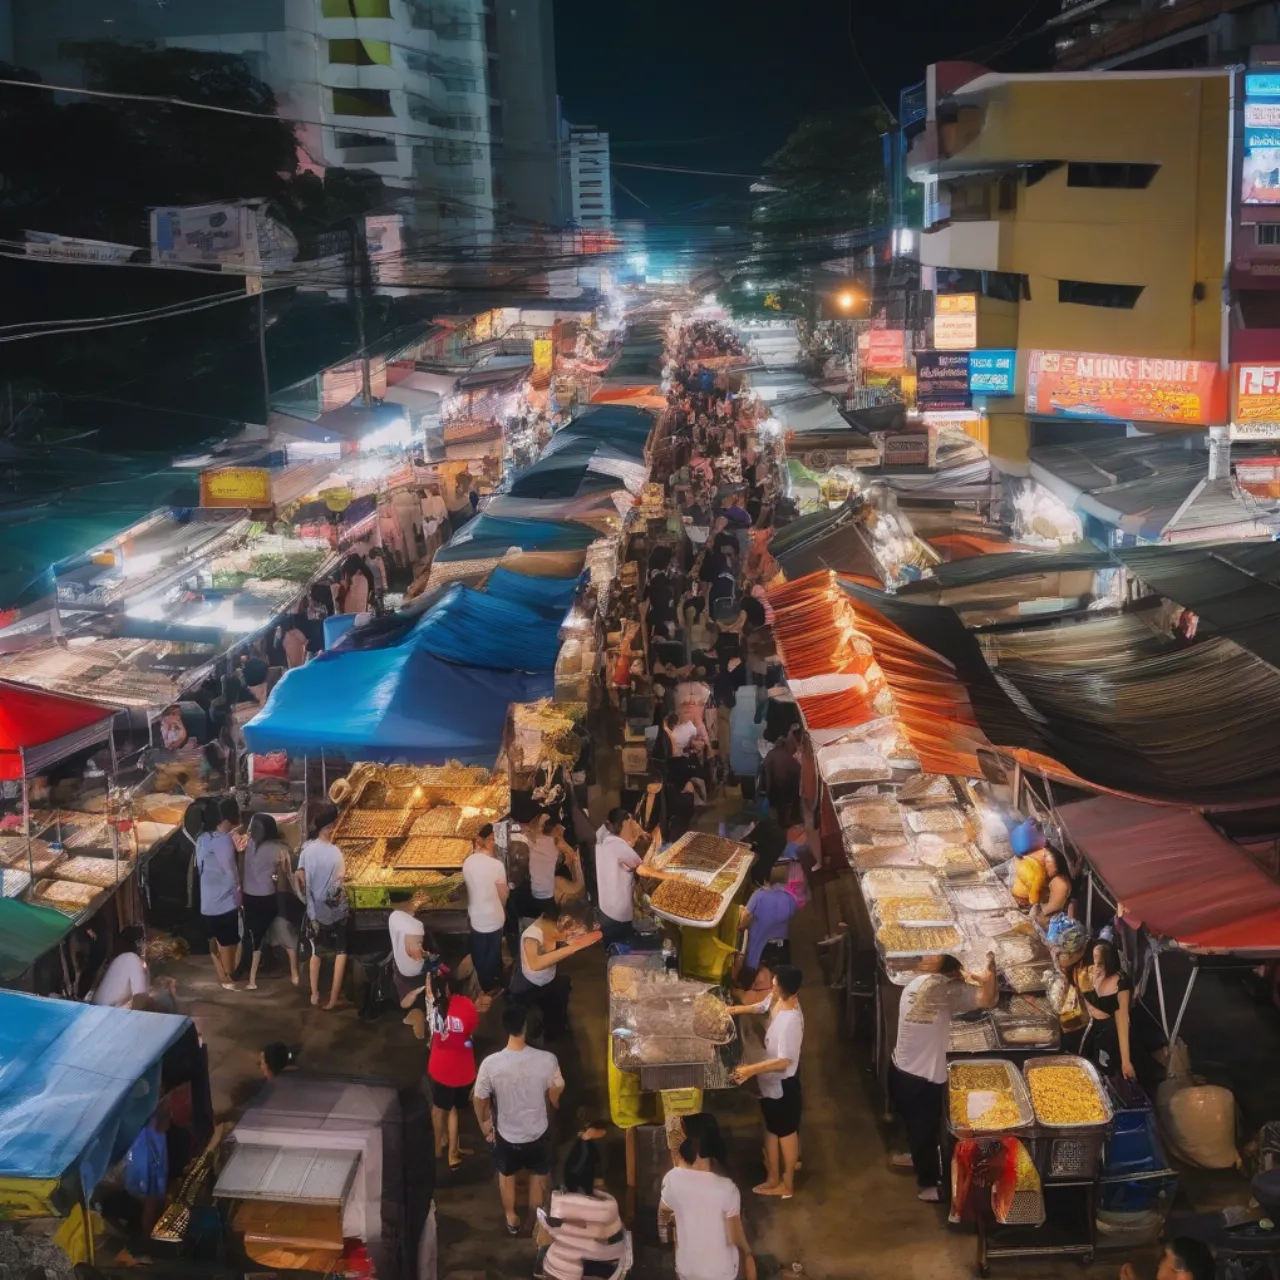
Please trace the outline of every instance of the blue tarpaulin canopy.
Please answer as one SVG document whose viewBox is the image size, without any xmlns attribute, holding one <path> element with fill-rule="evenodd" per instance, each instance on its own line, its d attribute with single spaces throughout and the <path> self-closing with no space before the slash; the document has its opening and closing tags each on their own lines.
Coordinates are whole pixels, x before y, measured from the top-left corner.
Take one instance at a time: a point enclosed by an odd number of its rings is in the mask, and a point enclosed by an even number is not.
<svg viewBox="0 0 1280 1280">
<path fill-rule="evenodd" d="M 598 536 L 596 532 L 580 524 L 530 519 L 503 518 L 482 514 L 466 524 L 451 540 L 447 546 L 436 552 L 435 561 L 445 563 L 502 557 L 512 546 L 524 551 L 582 551 Z"/>
<path fill-rule="evenodd" d="M 554 687 L 554 675 L 498 671 L 446 662 L 412 642 L 416 629 L 400 645 L 363 651 L 342 649 L 319 657 L 304 666 L 287 672 L 272 692 L 262 712 L 243 729 L 249 749 L 260 754 L 278 749 L 297 754 L 338 754 L 349 760 L 441 764 L 452 760 L 491 767 L 500 752 L 508 705 L 550 696 Z"/>
<path fill-rule="evenodd" d="M 483 586 L 486 594 L 499 599 L 512 601 L 552 615 L 559 622 L 572 605 L 579 581 L 578 577 L 559 578 L 525 575 L 498 565 L 492 572 Z"/>
<path fill-rule="evenodd" d="M 423 616 L 403 643 L 423 649 L 437 657 L 458 663 L 502 670 L 553 671 L 560 646 L 558 632 L 561 619 L 522 603 L 460 585 L 453 586 Z"/>
<path fill-rule="evenodd" d="M 55 1180 L 76 1172 L 86 1195 L 96 1186 L 106 1169 L 123 1155 L 155 1109 L 159 1095 L 161 1057 L 192 1023 L 185 1017 L 112 1008 L 0 991 L 0 1177 Z"/>
</svg>

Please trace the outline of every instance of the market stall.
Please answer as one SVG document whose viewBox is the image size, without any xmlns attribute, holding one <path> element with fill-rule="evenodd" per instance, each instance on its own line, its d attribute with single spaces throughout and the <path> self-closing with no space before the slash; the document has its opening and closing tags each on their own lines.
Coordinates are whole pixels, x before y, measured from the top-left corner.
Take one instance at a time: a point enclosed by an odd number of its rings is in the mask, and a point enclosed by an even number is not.
<svg viewBox="0 0 1280 1280">
<path fill-rule="evenodd" d="M 211 1113 L 207 1080 L 194 1026 L 188 1018 L 54 1000 L 0 990 L 0 1059 L 6 1066 L 0 1077 L 0 1218 L 12 1249 L 20 1252 L 23 1236 L 48 1239 L 51 1220 L 57 1224 L 51 1237 L 71 1262 L 94 1261 L 97 1243 L 93 1237 L 89 1206 L 107 1171 L 129 1153 L 164 1099 L 169 1098 L 171 1125 L 184 1130 L 186 1148 L 194 1158 L 208 1136 L 205 1126 Z"/>
</svg>

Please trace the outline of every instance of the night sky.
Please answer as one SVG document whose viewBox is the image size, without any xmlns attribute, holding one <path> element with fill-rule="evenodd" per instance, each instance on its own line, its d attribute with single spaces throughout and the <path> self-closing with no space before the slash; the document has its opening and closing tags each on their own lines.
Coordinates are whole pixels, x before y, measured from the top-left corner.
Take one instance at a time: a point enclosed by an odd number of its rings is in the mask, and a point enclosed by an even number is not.
<svg viewBox="0 0 1280 1280">
<path fill-rule="evenodd" d="M 594 0 L 554 0 L 559 90 L 567 120 L 604 127 L 611 135 L 614 177 L 651 206 L 648 210 L 615 188 L 616 216 L 679 223 L 715 220 L 726 195 L 744 191 L 747 181 L 658 173 L 621 167 L 625 161 L 754 173 L 805 113 L 875 102 L 872 91 L 856 64 L 847 34 L 851 0 L 629 0 L 611 7 Z M 923 79 L 925 64 L 974 53 L 1003 40 L 1014 27 L 1021 35 L 1040 26 L 1059 6 L 1056 0 L 876 0 L 852 0 L 853 28 L 859 54 L 888 105 L 897 112 L 899 90 Z M 1002 69 L 1035 56 L 1043 41 L 1019 45 L 996 61 Z"/>
</svg>

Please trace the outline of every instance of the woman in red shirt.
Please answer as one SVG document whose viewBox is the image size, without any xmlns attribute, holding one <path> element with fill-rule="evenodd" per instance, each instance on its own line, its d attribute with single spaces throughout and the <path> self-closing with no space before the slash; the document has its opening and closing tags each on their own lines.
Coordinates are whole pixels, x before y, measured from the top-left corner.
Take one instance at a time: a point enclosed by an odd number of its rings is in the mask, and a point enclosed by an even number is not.
<svg viewBox="0 0 1280 1280">
<path fill-rule="evenodd" d="M 431 1082 L 433 1124 L 437 1159 L 448 1151 L 449 1168 L 456 1169 L 461 1165 L 463 1157 L 473 1152 L 459 1147 L 459 1111 L 469 1106 L 471 1089 L 476 1077 L 476 1064 L 472 1037 L 480 1018 L 476 1006 L 464 993 L 464 986 L 455 975 L 436 973 L 432 978 L 434 1010 L 427 1072 Z"/>
</svg>

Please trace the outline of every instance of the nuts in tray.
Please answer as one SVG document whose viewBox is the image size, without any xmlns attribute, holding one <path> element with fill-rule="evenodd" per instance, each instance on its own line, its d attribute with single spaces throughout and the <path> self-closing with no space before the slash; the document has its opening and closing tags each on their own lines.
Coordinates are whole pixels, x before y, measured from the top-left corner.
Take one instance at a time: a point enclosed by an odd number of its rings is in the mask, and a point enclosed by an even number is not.
<svg viewBox="0 0 1280 1280">
<path fill-rule="evenodd" d="M 882 925 L 877 932 L 877 939 L 886 952 L 905 954 L 921 954 L 945 951 L 960 947 L 964 939 L 954 926 L 912 926 L 896 923 Z"/>
<path fill-rule="evenodd" d="M 52 906 L 68 914 L 74 914 L 90 906 L 102 891 L 98 886 L 58 880 L 43 880 L 38 883 L 32 902 Z"/>
<path fill-rule="evenodd" d="M 949 1053 L 977 1053 L 990 1051 L 998 1047 L 993 1027 L 985 1021 L 970 1022 L 952 1021 L 949 1030 Z"/>
<path fill-rule="evenodd" d="M 855 847 L 849 854 L 850 863 L 859 871 L 869 871 L 876 868 L 911 867 L 916 865 L 916 857 L 913 850 L 903 844 L 892 846 L 871 846 Z"/>
<path fill-rule="evenodd" d="M 713 920 L 719 912 L 723 895 L 683 879 L 666 879 L 659 884 L 651 899 L 653 905 L 656 909 L 691 920 Z"/>
<path fill-rule="evenodd" d="M 117 883 L 117 868 L 113 859 L 82 856 L 68 859 L 57 867 L 57 878 L 61 881 L 71 881 L 100 888 L 110 887 Z M 128 874 L 128 863 L 126 861 L 121 870 L 121 877 Z"/>
<path fill-rule="evenodd" d="M 886 923 L 903 922 L 948 922 L 954 919 L 953 911 L 944 900 L 934 897 L 921 896 L 917 897 L 882 897 L 877 900 L 876 907 L 880 919 Z"/>
<path fill-rule="evenodd" d="M 955 901 L 963 910 L 975 912 L 991 912 L 1003 910 L 1008 902 L 1008 894 L 1002 887 L 994 885 L 968 885 L 954 888 L 952 892 Z M 1005 928 L 1001 927 L 1000 932 L 1004 932 Z M 1002 920 L 995 923 L 1003 924 Z"/>
<path fill-rule="evenodd" d="M 1052 1126 L 1102 1124 L 1108 1120 L 1108 1115 L 1096 1086 L 1085 1068 L 1076 1063 L 1065 1062 L 1031 1067 L 1025 1072 L 1036 1117 L 1041 1123 Z"/>
<path fill-rule="evenodd" d="M 1011 1047 L 1057 1045 L 1056 1026 L 1046 1022 L 1001 1024 L 999 1031 L 999 1039 L 1005 1045 Z"/>
<path fill-rule="evenodd" d="M 1044 992 L 1053 973 L 1047 966 L 1040 964 L 1026 964 L 1004 970 L 1003 975 L 1013 991 L 1020 993 Z"/>
<path fill-rule="evenodd" d="M 914 810 L 908 813 L 907 820 L 912 831 L 919 833 L 935 833 L 940 834 L 964 831 L 964 820 L 960 810 L 950 807 L 940 806 Z"/>
<path fill-rule="evenodd" d="M 1007 1070 L 1003 1067 L 984 1065 L 953 1064 L 949 1071 L 949 1110 L 951 1123 L 958 1128 L 995 1131 L 1018 1126 L 1023 1122 L 1023 1116 L 1014 1095 Z M 969 1096 L 974 1093 L 987 1093 L 995 1095 L 994 1101 L 976 1116 L 969 1113 Z"/>
<path fill-rule="evenodd" d="M 419 835 L 408 837 L 394 857 L 394 864 L 397 869 L 459 867 L 472 850 L 468 840 L 444 836 L 426 836 Z"/>
<path fill-rule="evenodd" d="M 1037 938 L 1021 936 L 998 938 L 994 944 L 994 951 L 998 967 L 1007 970 L 1021 966 L 1030 966 L 1045 960 L 1045 951 Z"/>
<path fill-rule="evenodd" d="M 615 964 L 609 969 L 609 985 L 611 993 L 624 999 L 633 999 L 639 994 L 641 977 L 638 969 L 632 966 Z"/>
<path fill-rule="evenodd" d="M 692 871 L 714 872 L 720 870 L 738 851 L 737 845 L 722 838 L 704 833 L 693 833 L 677 846 L 666 859 L 666 867 Z"/>
<path fill-rule="evenodd" d="M 336 824 L 334 834 L 336 838 L 364 838 L 368 839 L 393 838 L 402 835 L 411 818 L 410 810 L 372 810 L 348 809 Z"/>
<path fill-rule="evenodd" d="M 646 1066 L 685 1064 L 706 1064 L 711 1062 L 714 1056 L 714 1046 L 708 1041 L 692 1036 L 677 1037 L 645 1035 L 641 1034 L 617 1042 L 616 1060 L 619 1066 L 635 1068 Z"/>
<path fill-rule="evenodd" d="M 843 805 L 839 811 L 839 819 L 842 827 L 859 827 L 874 831 L 887 831 L 902 834 L 902 819 L 897 805 L 867 801 Z"/>
<path fill-rule="evenodd" d="M 694 998 L 692 1016 L 692 1027 L 695 1035 L 717 1044 L 727 1043 L 734 1035 L 733 1021 L 727 1007 L 718 997 L 710 993 L 704 993 Z"/>
<path fill-rule="evenodd" d="M 938 881 L 929 869 L 914 867 L 902 868 L 876 868 L 866 873 L 863 880 L 864 891 L 873 898 L 884 896 L 910 896 L 932 893 Z"/>
</svg>

